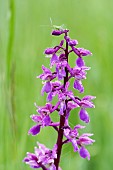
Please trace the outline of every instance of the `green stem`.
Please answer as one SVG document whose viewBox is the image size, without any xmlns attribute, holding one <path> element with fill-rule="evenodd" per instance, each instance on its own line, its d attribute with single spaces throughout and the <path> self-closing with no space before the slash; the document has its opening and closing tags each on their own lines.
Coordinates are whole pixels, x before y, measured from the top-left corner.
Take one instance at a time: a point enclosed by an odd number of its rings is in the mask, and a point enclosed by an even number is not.
<svg viewBox="0 0 113 170">
<path fill-rule="evenodd" d="M 7 64 L 6 62 L 7 66 L 7 82 L 9 87 L 10 81 L 10 74 L 11 70 L 12 58 L 12 53 L 14 41 L 14 24 L 15 20 L 14 16 L 15 12 L 14 4 L 14 0 L 9 0 L 9 9 L 10 13 L 9 24 L 9 31 L 8 44 L 7 53 L 7 57 L 6 55 L 7 61 L 6 60 Z"/>
</svg>

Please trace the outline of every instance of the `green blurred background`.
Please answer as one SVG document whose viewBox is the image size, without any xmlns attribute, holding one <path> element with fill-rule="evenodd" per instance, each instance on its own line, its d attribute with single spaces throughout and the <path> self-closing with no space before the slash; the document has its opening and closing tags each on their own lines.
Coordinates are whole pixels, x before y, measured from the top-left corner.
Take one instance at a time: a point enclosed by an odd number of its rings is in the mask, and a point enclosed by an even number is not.
<svg viewBox="0 0 113 170">
<path fill-rule="evenodd" d="M 84 81 L 85 90 L 85 94 L 97 95 L 97 98 L 94 102 L 97 108 L 89 110 L 89 113 L 91 117 L 91 121 L 84 132 L 90 132 L 95 134 L 93 138 L 97 141 L 93 146 L 89 146 L 88 149 L 91 154 L 91 160 L 89 161 L 80 158 L 78 154 L 73 152 L 73 149 L 71 145 L 64 146 L 63 151 L 61 165 L 63 170 L 113 170 L 113 90 L 113 29 L 113 1 L 111 0 L 64 0 L 15 0 L 0 0 L 0 170 L 30 170 L 29 166 L 25 165 L 22 161 L 27 151 L 33 152 L 33 149 L 37 141 L 44 143 L 46 146 L 51 148 L 55 141 L 56 133 L 52 130 L 48 128 L 43 129 L 40 135 L 33 137 L 27 135 L 27 130 L 34 124 L 30 119 L 30 114 L 36 113 L 34 103 L 35 101 L 39 105 L 44 105 L 46 99 L 46 95 L 43 97 L 40 96 L 40 92 L 42 85 L 40 80 L 35 77 L 41 73 L 41 65 L 49 66 L 49 60 L 44 57 L 43 52 L 46 47 L 50 47 L 60 42 L 58 37 L 54 38 L 50 35 L 51 30 L 50 21 L 50 17 L 53 19 L 53 24 L 60 25 L 65 24 L 70 30 L 70 37 L 79 40 L 79 46 L 90 50 L 94 56 L 85 58 L 86 64 L 92 68 L 88 73 L 87 80 Z M 73 125 L 78 122 L 78 116 L 73 113 L 69 121 Z M 74 63 L 76 57 L 72 57 L 70 63 Z M 80 120 L 79 123 L 83 124 Z"/>
</svg>

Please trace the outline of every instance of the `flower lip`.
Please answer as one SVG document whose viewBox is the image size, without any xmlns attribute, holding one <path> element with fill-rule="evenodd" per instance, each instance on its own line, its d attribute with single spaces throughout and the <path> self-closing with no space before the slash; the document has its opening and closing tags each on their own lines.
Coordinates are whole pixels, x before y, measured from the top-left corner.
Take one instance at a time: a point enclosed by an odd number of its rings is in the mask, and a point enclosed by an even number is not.
<svg viewBox="0 0 113 170">
<path fill-rule="evenodd" d="M 85 109 L 81 109 L 79 113 L 80 120 L 84 121 L 85 123 L 89 123 L 90 121 L 90 120 L 89 116 L 86 110 Z"/>
<path fill-rule="evenodd" d="M 85 64 L 84 59 L 83 61 L 82 57 L 78 57 L 76 61 L 77 66 L 79 67 L 83 67 Z"/>
<path fill-rule="evenodd" d="M 29 129 L 28 134 L 32 134 L 33 136 L 37 135 L 40 131 L 40 124 L 39 126 L 38 124 L 30 128 L 30 131 Z"/>
<path fill-rule="evenodd" d="M 86 159 L 90 160 L 90 155 L 87 149 L 83 147 L 81 147 L 79 153 L 82 158 L 88 158 Z"/>
</svg>

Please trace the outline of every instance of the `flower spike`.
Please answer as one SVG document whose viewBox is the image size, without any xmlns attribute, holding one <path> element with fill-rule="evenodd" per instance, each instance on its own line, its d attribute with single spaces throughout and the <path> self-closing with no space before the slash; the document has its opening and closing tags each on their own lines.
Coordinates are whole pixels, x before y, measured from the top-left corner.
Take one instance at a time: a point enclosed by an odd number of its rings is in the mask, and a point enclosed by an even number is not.
<svg viewBox="0 0 113 170">
<path fill-rule="evenodd" d="M 54 26 L 54 29 L 51 34 L 54 36 L 62 36 L 63 38 L 57 46 L 45 49 L 44 54 L 47 55 L 50 60 L 50 69 L 42 65 L 42 69 L 43 73 L 36 77 L 41 79 L 43 84 L 42 91 L 41 89 L 41 94 L 47 96 L 47 103 L 43 106 L 37 106 L 35 103 L 37 114 L 31 115 L 31 118 L 36 125 L 32 126 L 28 132 L 28 134 L 34 136 L 40 133 L 42 128 L 46 128 L 47 126 L 52 127 L 56 131 L 57 135 L 56 142 L 52 149 L 47 148 L 46 146 L 38 142 L 37 141 L 38 149 L 36 146 L 33 153 L 27 152 L 27 156 L 22 160 L 31 167 L 37 169 L 41 168 L 44 170 L 61 170 L 60 166 L 60 161 L 62 150 L 63 145 L 66 144 L 71 143 L 73 147 L 74 152 L 78 152 L 80 156 L 85 159 L 86 158 L 90 161 L 90 154 L 86 148 L 87 145 L 93 144 L 96 141 L 90 138 L 94 134 L 86 133 L 80 135 L 78 130 L 82 130 L 85 126 L 79 124 L 75 124 L 74 128 L 71 127 L 69 123 L 69 118 L 72 110 L 79 109 L 79 113 L 74 115 L 76 121 L 76 117 L 79 115 L 80 120 L 86 123 L 86 124 L 90 122 L 90 116 L 87 111 L 87 108 L 94 108 L 95 106 L 92 101 L 96 96 L 86 95 L 82 98 L 74 95 L 73 91 L 69 89 L 70 85 L 70 79 L 74 77 L 74 83 L 73 85 L 74 91 L 79 91 L 79 93 L 84 93 L 84 89 L 83 80 L 86 79 L 87 72 L 90 68 L 85 65 L 84 56 L 93 55 L 90 51 L 83 48 L 77 48 L 78 41 L 70 38 L 69 35 L 69 30 L 64 28 L 60 26 Z M 69 63 L 69 54 L 73 52 L 75 56 L 75 66 L 72 68 Z M 52 115 L 54 111 L 58 112 L 59 122 L 52 121 Z M 57 101 L 56 104 L 53 104 L 54 97 L 57 97 Z M 56 70 L 52 72 L 51 68 Z"/>
</svg>

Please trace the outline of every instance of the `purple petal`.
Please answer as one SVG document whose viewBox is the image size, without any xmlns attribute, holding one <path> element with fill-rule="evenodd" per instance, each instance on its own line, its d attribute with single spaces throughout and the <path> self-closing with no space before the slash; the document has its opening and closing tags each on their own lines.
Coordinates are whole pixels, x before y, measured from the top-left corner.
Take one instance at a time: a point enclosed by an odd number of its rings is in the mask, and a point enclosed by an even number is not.
<svg viewBox="0 0 113 170">
<path fill-rule="evenodd" d="M 95 142 L 96 141 L 88 137 L 86 137 L 81 135 L 78 140 L 78 144 L 79 143 L 83 145 L 89 145 Z"/>
<path fill-rule="evenodd" d="M 54 81 L 56 82 L 52 82 L 52 86 L 58 87 L 61 86 L 61 82 L 59 81 Z"/>
<path fill-rule="evenodd" d="M 50 103 L 46 103 L 46 107 L 50 112 L 52 108 L 52 104 Z"/>
<path fill-rule="evenodd" d="M 90 51 L 83 48 L 77 48 L 80 53 L 80 55 L 84 56 L 91 55 L 93 54 L 90 52 Z"/>
<path fill-rule="evenodd" d="M 90 155 L 87 149 L 82 146 L 80 149 L 79 153 L 82 158 L 88 158 L 89 161 L 90 159 Z"/>
<path fill-rule="evenodd" d="M 41 117 L 38 115 L 34 115 L 34 114 L 29 117 L 35 122 L 40 122 L 41 121 Z"/>
<path fill-rule="evenodd" d="M 52 101 L 53 97 L 52 96 L 52 92 L 50 92 L 47 97 L 47 101 Z"/>
<path fill-rule="evenodd" d="M 69 101 L 68 104 L 68 108 L 71 110 L 75 108 L 79 107 L 79 105 L 72 101 Z"/>
<path fill-rule="evenodd" d="M 80 57 L 78 57 L 76 61 L 77 66 L 80 67 L 84 66 L 85 64 L 82 58 Z"/>
<path fill-rule="evenodd" d="M 63 75 L 61 73 L 61 69 L 60 71 L 58 67 L 56 67 L 57 77 L 58 75 L 58 80 L 62 80 L 63 79 Z"/>
<path fill-rule="evenodd" d="M 59 111 L 60 115 L 62 115 L 64 114 L 64 111 L 66 108 L 65 102 L 61 102 L 60 107 L 60 113 Z"/>
<path fill-rule="evenodd" d="M 82 129 L 86 127 L 84 126 L 83 126 L 79 124 L 75 126 L 74 129 Z"/>
<path fill-rule="evenodd" d="M 70 82 L 68 82 L 70 81 L 66 82 L 65 89 L 67 92 L 70 85 Z"/>
<path fill-rule="evenodd" d="M 82 100 L 80 103 L 80 105 L 84 108 L 95 108 L 95 105 L 91 102 L 87 100 Z"/>
<path fill-rule="evenodd" d="M 54 48 L 47 48 L 44 53 L 48 55 L 51 54 L 52 54 L 56 51 L 55 50 Z"/>
<path fill-rule="evenodd" d="M 85 109 L 81 109 L 79 113 L 79 115 L 80 119 L 86 123 L 89 123 L 90 119 L 88 114 L 86 110 Z"/>
<path fill-rule="evenodd" d="M 50 126 L 54 126 L 52 127 L 58 126 L 61 124 L 58 122 L 53 122 L 55 123 L 50 123 L 49 127 Z"/>
<path fill-rule="evenodd" d="M 80 136 L 84 137 L 93 136 L 95 134 L 89 133 L 85 133 Z"/>
<path fill-rule="evenodd" d="M 28 134 L 32 134 L 33 136 L 39 133 L 40 131 L 40 125 L 36 125 L 31 128 L 30 129 L 28 132 Z"/>
<path fill-rule="evenodd" d="M 68 42 L 69 46 L 76 46 L 78 43 L 78 41 L 76 40 L 71 40 Z"/>
<path fill-rule="evenodd" d="M 35 151 L 37 155 L 41 152 L 40 151 L 44 153 L 47 151 L 48 152 L 49 151 L 48 147 L 47 149 L 45 145 L 38 142 L 37 141 L 37 145 L 40 147 L 38 148 L 40 149 L 36 150 Z M 38 152 L 37 153 L 37 151 L 38 151 Z"/>
<path fill-rule="evenodd" d="M 83 93 L 84 92 L 84 88 L 80 80 L 75 80 L 74 83 L 74 88 L 78 90 L 79 90 L 80 93 Z"/>
<path fill-rule="evenodd" d="M 80 53 L 78 49 L 73 46 L 71 47 L 74 53 L 80 57 Z"/>
<path fill-rule="evenodd" d="M 45 116 L 43 120 L 43 126 L 49 126 L 49 125 L 51 121 L 51 120 L 49 116 Z"/>
<path fill-rule="evenodd" d="M 57 77 L 58 75 L 58 80 L 62 80 L 63 78 L 62 74 L 58 73 Z"/>
<path fill-rule="evenodd" d="M 64 78 L 66 75 L 66 73 L 65 68 L 61 68 L 61 74 Z"/>
<path fill-rule="evenodd" d="M 60 101 L 59 100 L 53 108 L 52 108 L 51 112 L 53 112 L 58 109 L 59 105 L 60 105 Z"/>
<path fill-rule="evenodd" d="M 58 56 L 55 54 L 53 54 L 50 62 L 52 67 L 53 65 L 57 60 L 58 62 Z"/>
<path fill-rule="evenodd" d="M 53 30 L 51 34 L 57 36 L 61 35 L 63 33 L 62 30 Z"/>
<path fill-rule="evenodd" d="M 49 81 L 45 83 L 42 89 L 41 93 L 43 96 L 44 92 L 49 93 L 51 90 L 51 83 Z"/>
<path fill-rule="evenodd" d="M 56 152 L 58 147 L 57 148 L 57 144 L 56 144 L 53 146 L 52 153 L 51 157 L 53 158 L 57 158 L 57 156 Z"/>
<path fill-rule="evenodd" d="M 23 162 L 29 162 L 30 159 L 27 157 L 26 156 L 23 160 Z"/>
<path fill-rule="evenodd" d="M 40 166 L 38 164 L 37 161 L 39 160 L 37 158 L 35 154 L 29 153 L 28 157 L 25 158 L 25 157 L 23 161 L 25 161 L 26 162 L 26 164 L 30 165 L 31 168 L 40 168 Z M 34 155 L 34 156 L 33 155 Z M 33 156 L 33 157 L 32 157 Z M 29 160 L 28 159 L 29 159 Z M 27 160 L 27 161 L 26 160 Z"/>
<path fill-rule="evenodd" d="M 64 42 L 64 40 L 61 40 L 60 45 L 61 46 L 63 46 Z"/>
<path fill-rule="evenodd" d="M 27 158 L 28 156 L 29 160 L 33 160 L 37 161 L 37 156 L 33 153 L 27 152 Z"/>
<path fill-rule="evenodd" d="M 88 100 L 88 101 L 92 100 L 96 98 L 95 96 L 88 95 L 86 96 L 85 96 L 81 99 L 84 100 Z"/>
<path fill-rule="evenodd" d="M 72 49 L 76 55 L 80 56 L 78 57 L 83 56 L 92 55 L 92 53 L 90 51 L 83 48 L 76 48 L 73 46 L 72 45 Z"/>
<path fill-rule="evenodd" d="M 72 140 L 71 141 L 71 142 L 74 148 L 74 152 L 77 152 L 79 149 L 77 143 L 75 139 L 74 139 Z"/>
<path fill-rule="evenodd" d="M 40 168 L 40 165 L 37 165 L 37 163 L 29 163 L 31 168 L 36 169 L 36 168 Z"/>
<path fill-rule="evenodd" d="M 63 52 L 61 55 L 60 53 L 59 60 L 60 62 L 64 60 L 65 58 L 65 54 Z M 63 62 L 62 63 L 63 65 Z M 60 63 L 59 62 L 59 64 L 60 64 Z"/>
<path fill-rule="evenodd" d="M 39 166 L 38 163 L 36 161 L 32 160 L 31 160 L 26 164 L 29 164 L 31 168 L 40 168 L 40 164 Z"/>
<path fill-rule="evenodd" d="M 70 128 L 65 128 L 64 131 L 64 135 L 69 139 L 70 138 L 69 134 L 70 132 Z"/>
<path fill-rule="evenodd" d="M 46 68 L 43 64 L 42 67 L 42 69 L 46 75 L 47 73 L 51 74 L 51 73 L 50 69 Z"/>
</svg>

